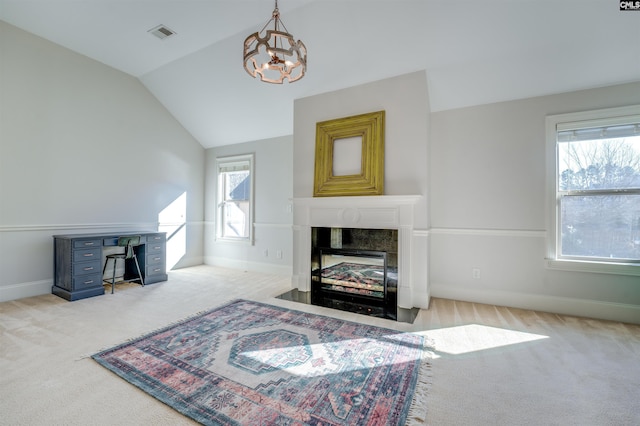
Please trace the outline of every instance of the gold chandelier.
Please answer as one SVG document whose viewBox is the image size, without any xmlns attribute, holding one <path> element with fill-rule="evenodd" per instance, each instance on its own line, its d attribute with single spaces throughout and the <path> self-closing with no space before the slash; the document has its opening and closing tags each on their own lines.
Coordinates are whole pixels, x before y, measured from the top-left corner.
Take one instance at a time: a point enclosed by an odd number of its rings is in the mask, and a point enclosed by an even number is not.
<svg viewBox="0 0 640 426">
<path fill-rule="evenodd" d="M 261 81 L 271 83 L 282 84 L 285 79 L 290 83 L 297 81 L 306 74 L 307 52 L 305 45 L 300 40 L 296 41 L 286 28 L 280 17 L 277 0 L 275 0 L 275 6 L 271 18 L 260 31 L 252 34 L 244 40 L 244 69 L 254 78 L 259 77 Z M 273 22 L 273 29 L 267 30 L 263 38 L 260 34 Z"/>
</svg>

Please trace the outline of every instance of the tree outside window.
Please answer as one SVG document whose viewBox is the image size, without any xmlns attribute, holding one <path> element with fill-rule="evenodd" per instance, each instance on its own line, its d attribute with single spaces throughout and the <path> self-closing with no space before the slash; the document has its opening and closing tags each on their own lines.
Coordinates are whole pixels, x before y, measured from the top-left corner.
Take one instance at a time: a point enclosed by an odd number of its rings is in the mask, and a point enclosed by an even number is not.
<svg viewBox="0 0 640 426">
<path fill-rule="evenodd" d="M 219 239 L 246 241 L 251 241 L 252 235 L 253 211 L 252 207 L 253 201 L 252 179 L 253 165 L 253 154 L 240 156 L 217 158 L 218 170 L 218 222 L 217 226 Z"/>
<path fill-rule="evenodd" d="M 627 123 L 586 127 L 580 125 L 573 129 L 561 130 L 557 131 L 557 165 L 558 257 L 582 260 L 591 260 L 622 262 L 640 262 L 640 123 L 634 119 Z"/>
</svg>

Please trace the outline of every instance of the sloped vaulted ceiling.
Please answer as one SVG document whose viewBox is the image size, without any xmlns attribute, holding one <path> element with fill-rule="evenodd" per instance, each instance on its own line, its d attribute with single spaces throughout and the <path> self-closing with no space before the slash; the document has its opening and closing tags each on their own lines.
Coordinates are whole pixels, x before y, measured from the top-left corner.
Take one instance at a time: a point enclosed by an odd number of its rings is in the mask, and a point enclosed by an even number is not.
<svg viewBox="0 0 640 426">
<path fill-rule="evenodd" d="M 307 75 L 295 84 L 269 85 L 250 78 L 242 67 L 242 44 L 245 37 L 263 27 L 273 11 L 273 0 L 0 0 L 0 19 L 139 78 L 164 105 L 205 148 L 292 134 L 294 99 L 426 69 L 431 109 L 435 111 L 640 80 L 640 12 L 621 11 L 617 0 L 312 0 L 279 0 L 279 8 L 287 29 L 306 44 L 309 54 Z M 146 32 L 162 23 L 178 34 L 162 41 Z"/>
</svg>

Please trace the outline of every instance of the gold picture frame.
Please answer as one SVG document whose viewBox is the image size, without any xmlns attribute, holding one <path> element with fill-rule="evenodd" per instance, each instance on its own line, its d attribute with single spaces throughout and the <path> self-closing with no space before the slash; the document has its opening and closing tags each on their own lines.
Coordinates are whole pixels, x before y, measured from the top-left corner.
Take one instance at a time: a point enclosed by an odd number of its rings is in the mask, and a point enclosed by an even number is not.
<svg viewBox="0 0 640 426">
<path fill-rule="evenodd" d="M 320 122 L 316 123 L 316 138 L 314 184 L 314 197 L 365 195 L 384 195 L 384 152 L 385 110 L 369 113 Z M 334 175 L 334 149 L 336 141 L 351 138 L 361 138 L 361 164 L 360 173 L 340 175 Z"/>
</svg>

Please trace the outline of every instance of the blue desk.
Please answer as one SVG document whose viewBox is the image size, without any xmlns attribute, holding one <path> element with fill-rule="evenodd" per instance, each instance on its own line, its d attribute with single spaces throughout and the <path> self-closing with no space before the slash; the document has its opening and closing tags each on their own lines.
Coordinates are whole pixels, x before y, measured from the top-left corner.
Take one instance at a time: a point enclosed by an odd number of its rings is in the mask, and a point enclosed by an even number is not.
<svg viewBox="0 0 640 426">
<path fill-rule="evenodd" d="M 116 246 L 119 236 L 136 235 L 141 235 L 140 245 L 135 250 L 144 279 L 145 285 L 168 280 L 166 269 L 166 233 L 145 231 L 141 232 L 129 232 L 124 233 L 110 234 L 84 234 L 54 235 L 54 284 L 52 288 L 52 293 L 67 300 L 72 301 L 104 294 L 102 270 L 104 263 L 103 247 Z M 124 279 L 138 277 L 134 266 L 126 263 Z"/>
</svg>

